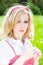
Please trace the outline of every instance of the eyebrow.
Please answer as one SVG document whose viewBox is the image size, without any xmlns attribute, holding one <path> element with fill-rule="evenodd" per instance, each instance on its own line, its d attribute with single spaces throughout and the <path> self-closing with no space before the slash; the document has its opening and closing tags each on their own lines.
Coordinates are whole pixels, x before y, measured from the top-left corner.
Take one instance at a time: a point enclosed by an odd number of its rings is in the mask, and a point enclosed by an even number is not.
<svg viewBox="0 0 43 65">
<path fill-rule="evenodd" d="M 28 21 L 28 19 L 24 19 L 27 21 Z M 20 18 L 19 20 L 21 20 Z"/>
</svg>

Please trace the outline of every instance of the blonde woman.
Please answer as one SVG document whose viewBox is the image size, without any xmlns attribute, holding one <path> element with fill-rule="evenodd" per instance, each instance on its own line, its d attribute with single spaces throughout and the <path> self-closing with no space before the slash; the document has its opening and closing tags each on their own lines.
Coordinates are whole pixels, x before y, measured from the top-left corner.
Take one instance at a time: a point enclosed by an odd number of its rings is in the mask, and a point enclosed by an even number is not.
<svg viewBox="0 0 43 65">
<path fill-rule="evenodd" d="M 0 42 L 0 65 L 38 65 L 38 60 L 41 56 L 41 51 L 37 48 L 32 46 L 32 43 L 29 41 L 33 39 L 34 35 L 34 29 L 33 24 L 32 20 L 33 22 L 32 17 L 32 13 L 30 9 L 25 6 L 21 5 L 17 5 L 12 7 L 8 10 L 8 11 L 4 19 L 2 27 L 2 32 L 3 30 L 2 35 L 2 40 Z"/>
</svg>

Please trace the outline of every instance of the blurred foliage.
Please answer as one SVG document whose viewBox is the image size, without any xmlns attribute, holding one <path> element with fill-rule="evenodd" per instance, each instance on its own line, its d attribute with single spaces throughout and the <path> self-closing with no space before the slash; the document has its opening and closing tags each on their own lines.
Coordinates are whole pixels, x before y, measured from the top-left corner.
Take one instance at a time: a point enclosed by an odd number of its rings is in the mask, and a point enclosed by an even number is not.
<svg viewBox="0 0 43 65">
<path fill-rule="evenodd" d="M 18 0 L 0 0 L 0 15 L 3 15 L 6 9 L 13 5 L 13 4 L 18 2 Z"/>
<path fill-rule="evenodd" d="M 43 0 L 28 0 L 26 1 L 31 2 L 35 5 L 39 7 L 42 13 L 43 16 Z"/>
<path fill-rule="evenodd" d="M 11 6 L 12 6 L 17 3 L 19 3 L 26 2 L 30 4 L 30 7 L 34 14 L 42 14 L 43 16 L 43 0 L 0 0 L 0 15 L 3 15 L 6 9 L 10 7 Z"/>
<path fill-rule="evenodd" d="M 30 4 L 30 9 L 32 10 L 33 14 L 39 15 L 43 14 L 42 13 L 39 7 L 32 3 L 32 2 L 28 3 Z"/>
</svg>

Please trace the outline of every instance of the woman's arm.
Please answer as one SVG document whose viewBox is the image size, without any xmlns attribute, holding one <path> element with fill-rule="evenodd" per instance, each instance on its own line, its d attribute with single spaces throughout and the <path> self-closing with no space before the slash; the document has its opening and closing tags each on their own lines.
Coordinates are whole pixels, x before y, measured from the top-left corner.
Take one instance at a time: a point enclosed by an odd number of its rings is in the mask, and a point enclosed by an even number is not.
<svg viewBox="0 0 43 65">
<path fill-rule="evenodd" d="M 34 61 L 34 65 L 38 65 L 38 62 L 40 58 L 42 55 L 42 54 L 41 50 L 36 47 L 33 48 L 33 49 Z"/>
<path fill-rule="evenodd" d="M 30 52 L 32 52 L 30 48 L 27 48 L 25 52 L 17 59 L 19 60 L 15 60 L 17 61 L 12 65 L 23 65 L 25 61 L 31 58 L 32 58 L 32 53 Z"/>
<path fill-rule="evenodd" d="M 34 59 L 34 65 L 38 65 L 38 61 L 41 56 L 41 51 L 38 49 L 34 47 L 30 48 L 27 48 L 26 50 L 19 58 L 14 64 L 15 65 L 23 65 L 24 62 L 29 59 L 33 57 Z"/>
</svg>

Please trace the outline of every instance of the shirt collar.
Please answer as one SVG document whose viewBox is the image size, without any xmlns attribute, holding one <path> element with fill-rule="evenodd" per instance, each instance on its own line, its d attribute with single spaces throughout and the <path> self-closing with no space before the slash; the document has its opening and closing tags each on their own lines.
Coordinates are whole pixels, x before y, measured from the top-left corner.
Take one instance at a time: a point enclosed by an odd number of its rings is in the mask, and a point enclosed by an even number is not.
<svg viewBox="0 0 43 65">
<path fill-rule="evenodd" d="M 26 38 L 24 38 L 24 42 L 25 40 L 24 45 L 21 40 L 12 38 L 8 38 L 10 39 L 10 43 L 14 44 L 15 45 L 24 46 L 29 44 L 31 42 Z"/>
</svg>

